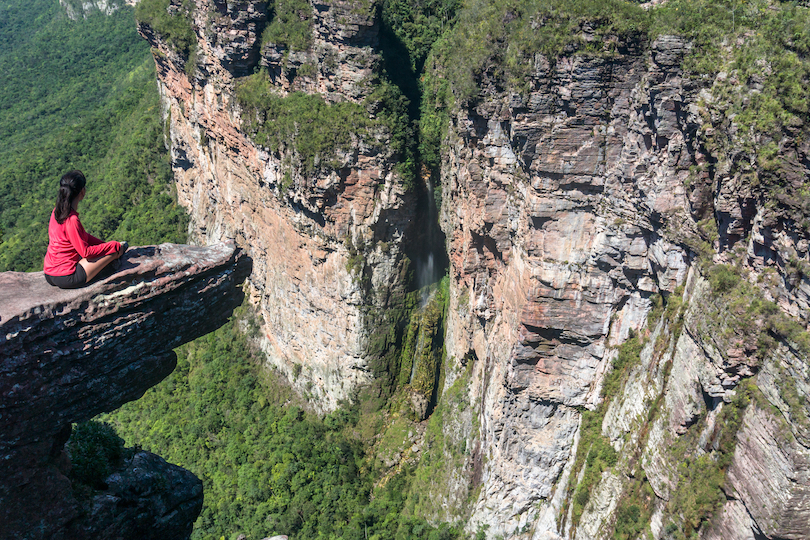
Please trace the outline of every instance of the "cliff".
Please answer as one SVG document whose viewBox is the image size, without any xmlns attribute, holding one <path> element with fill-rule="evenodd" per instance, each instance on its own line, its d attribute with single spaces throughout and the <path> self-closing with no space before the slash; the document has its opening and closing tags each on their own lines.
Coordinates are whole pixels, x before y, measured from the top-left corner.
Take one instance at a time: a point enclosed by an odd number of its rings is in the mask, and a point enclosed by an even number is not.
<svg viewBox="0 0 810 540">
<path fill-rule="evenodd" d="M 133 5 L 137 4 L 138 0 L 95 0 L 91 1 L 81 0 L 59 0 L 60 5 L 64 8 L 68 17 L 72 20 L 78 20 L 81 18 L 86 18 L 90 13 L 97 12 L 103 13 L 109 15 L 124 5 Z"/>
<path fill-rule="evenodd" d="M 402 292 L 407 263 L 402 243 L 416 210 L 395 167 L 398 157 L 391 147 L 392 133 L 363 105 L 373 90 L 380 57 L 376 50 L 378 23 L 373 11 L 342 2 L 319 4 L 311 13 L 312 41 L 306 51 L 289 51 L 287 46 L 261 42 L 261 35 L 267 24 L 266 2 L 195 3 L 190 13 L 181 12 L 193 29 L 193 44 L 185 52 L 144 21 L 138 30 L 152 44 L 168 127 L 179 202 L 191 211 L 190 237 L 204 244 L 234 236 L 255 260 L 248 293 L 263 319 L 264 336 L 260 344 L 269 359 L 318 410 L 332 410 L 360 385 L 369 383 L 380 353 L 370 350 L 375 334 L 386 335 L 385 312 Z M 266 91 L 266 100 L 276 98 L 281 112 L 327 133 L 281 136 L 278 145 L 257 144 L 248 132 L 265 118 L 265 111 L 252 109 L 237 99 L 237 77 L 251 72 L 266 65 L 267 71 L 249 80 Z M 353 124 L 342 125 L 346 116 L 300 118 L 314 107 L 323 106 L 323 114 L 341 110 L 328 104 L 348 105 L 366 128 L 353 130 Z M 307 156 L 306 137 L 347 138 L 346 144 Z M 294 112 L 284 110 L 302 95 L 290 92 L 321 92 Z M 268 125 L 269 136 L 277 136 L 281 123 Z M 178 1 L 172 9 L 183 10 Z"/>
<path fill-rule="evenodd" d="M 441 189 L 441 227 L 447 239 L 450 285 L 445 330 L 446 362 L 436 380 L 442 380 L 440 434 L 412 445 L 431 477 L 409 493 L 430 520 L 460 522 L 492 538 L 634 538 L 648 533 L 657 538 L 800 538 L 808 528 L 807 361 L 808 235 L 804 194 L 809 165 L 806 117 L 799 107 L 775 115 L 773 124 L 756 122 L 776 64 L 764 53 L 746 73 L 734 52 L 755 32 L 723 45 L 711 71 L 689 71 L 694 42 L 662 32 L 650 40 L 638 7 L 639 26 L 618 33 L 623 21 L 576 16 L 558 48 L 527 45 L 565 11 L 531 17 L 516 7 L 494 3 L 486 10 L 465 9 L 427 63 L 426 93 L 432 80 L 448 94 L 427 95 L 448 118 L 437 178 Z M 413 234 L 414 198 L 398 180 L 394 163 L 402 157 L 382 150 L 387 131 L 379 129 L 375 144 L 364 129 L 347 128 L 352 142 L 315 168 L 295 141 L 279 142 L 261 126 L 284 129 L 282 108 L 262 110 L 237 97 L 248 85 L 268 103 L 301 91 L 331 103 L 364 104 L 369 119 L 376 113 L 367 100 L 378 81 L 378 13 L 339 2 L 310 4 L 305 12 L 307 42 L 296 47 L 258 39 L 269 22 L 263 2 L 196 3 L 187 14 L 194 42 L 184 53 L 147 23 L 139 29 L 153 46 L 168 122 L 180 199 L 192 212 L 192 233 L 201 240 L 236 234 L 255 259 L 251 298 L 262 310 L 267 356 L 323 411 L 371 380 L 373 329 L 366 314 L 383 315 L 404 283 L 404 247 Z M 248 74 L 259 65 L 264 80 Z"/>
<path fill-rule="evenodd" d="M 202 483 L 189 472 L 146 452 L 136 453 L 105 481 L 107 487 L 91 496 L 79 496 L 66 475 L 71 466 L 63 448 L 71 432 L 71 423 L 82 422 L 137 398 L 171 372 L 177 363 L 173 348 L 219 327 L 244 297 L 238 286 L 250 271 L 250 260 L 231 243 L 202 248 L 168 244 L 130 249 L 119 272 L 88 287 L 74 290 L 59 290 L 48 285 L 40 273 L 0 273 L 0 455 L 0 518 L 0 537 L 12 539 L 69 538 L 174 538 L 187 536 L 202 504 Z"/>
<path fill-rule="evenodd" d="M 806 460 L 810 449 L 803 443 L 805 404 L 807 350 L 795 345 L 806 325 L 807 279 L 789 260 L 807 261 L 807 231 L 797 226 L 796 205 L 789 197 L 773 200 L 766 186 L 752 184 L 752 176 L 769 177 L 749 152 L 744 164 L 745 139 L 723 131 L 724 148 L 717 144 L 715 129 L 729 130 L 728 104 L 750 90 L 739 86 L 734 97 L 712 99 L 728 74 L 707 82 L 691 76 L 682 67 L 692 44 L 676 36 L 662 36 L 653 42 L 625 41 L 612 54 L 533 55 L 527 79 L 517 88 L 483 71 L 478 95 L 452 110 L 446 160 L 442 167 L 442 223 L 450 252 L 451 298 L 446 346 L 449 358 L 457 360 L 447 381 L 463 376 L 472 360 L 468 402 L 479 402 L 480 433 L 471 424 L 457 439 L 481 446 L 466 470 L 482 470 L 452 492 L 435 496 L 434 503 L 456 502 L 435 513 L 441 520 L 469 516 L 471 531 L 486 525 L 490 534 L 514 538 L 633 538 L 647 530 L 657 539 L 698 532 L 702 538 L 801 538 L 808 527 Z M 780 185 L 799 186 L 808 173 L 806 144 L 783 138 L 779 144 Z M 481 489 L 471 509 L 460 504 L 477 484 Z M 797 327 L 794 334 L 766 320 L 771 315 Z M 723 271 L 734 275 L 727 293 L 718 275 Z M 582 41 L 587 43 L 592 27 L 582 24 Z M 787 313 L 800 317 L 800 323 L 788 322 Z"/>
</svg>

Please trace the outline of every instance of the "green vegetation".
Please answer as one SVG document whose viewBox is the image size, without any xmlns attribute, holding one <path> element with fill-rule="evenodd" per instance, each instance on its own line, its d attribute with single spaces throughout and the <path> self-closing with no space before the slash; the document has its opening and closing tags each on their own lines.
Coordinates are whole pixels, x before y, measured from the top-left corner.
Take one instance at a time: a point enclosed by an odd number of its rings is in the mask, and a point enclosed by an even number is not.
<svg viewBox="0 0 810 540">
<path fill-rule="evenodd" d="M 742 345 L 755 353 L 761 362 L 772 353 L 781 341 L 804 355 L 810 354 L 810 335 L 802 325 L 781 311 L 775 303 L 766 299 L 760 287 L 751 283 L 739 268 L 726 265 L 714 265 L 707 270 L 707 277 L 711 286 L 712 299 L 704 313 L 704 330 L 712 339 L 728 346 L 719 348 L 724 350 L 731 346 Z M 788 406 L 792 420 L 810 430 L 810 412 L 798 391 L 793 377 L 778 360 L 774 359 L 778 371 L 780 396 Z"/>
<path fill-rule="evenodd" d="M 390 82 L 387 78 L 383 78 L 375 90 L 366 99 L 366 108 L 377 111 L 377 117 L 381 123 L 387 127 L 391 135 L 389 146 L 398 158 L 396 169 L 402 179 L 405 189 L 412 190 L 415 186 L 418 161 L 415 134 L 409 118 L 409 112 L 410 102 L 400 87 Z"/>
<path fill-rule="evenodd" d="M 698 439 L 706 426 L 705 417 L 690 427 L 688 431 L 675 442 L 669 450 L 677 464 L 678 484 L 670 499 L 667 507 L 671 515 L 682 517 L 681 538 L 691 538 L 693 533 L 714 517 L 726 499 L 723 489 L 727 469 L 733 457 L 739 430 L 745 410 L 753 399 L 762 399 L 757 388 L 751 381 L 740 383 L 733 401 L 724 406 L 717 419 L 712 444 L 716 449 L 707 452 L 695 451 L 699 446 Z"/>
<path fill-rule="evenodd" d="M 602 401 L 594 411 L 582 410 L 579 442 L 571 473 L 572 478 L 582 477 L 579 483 L 570 483 L 567 501 L 571 504 L 572 526 L 577 526 L 594 490 L 601 479 L 604 471 L 615 469 L 621 459 L 621 470 L 630 471 L 617 507 L 612 537 L 616 540 L 628 540 L 636 538 L 647 528 L 654 508 L 655 496 L 641 464 L 641 452 L 645 446 L 651 425 L 656 420 L 663 397 L 663 391 L 648 405 L 647 414 L 639 419 L 638 432 L 640 436 L 633 452 L 619 456 L 607 438 L 602 435 L 602 428 L 609 405 L 615 396 L 621 396 L 633 368 L 639 365 L 645 343 L 637 333 L 631 331 L 627 340 L 620 345 L 611 370 L 605 375 L 601 393 Z M 652 327 L 663 318 L 664 325 L 652 348 L 653 362 L 665 358 L 668 351 L 679 338 L 683 328 L 686 305 L 682 301 L 683 288 L 679 287 L 665 298 L 659 295 L 652 297 L 652 309 L 648 316 L 648 326 Z M 671 358 L 664 366 L 664 378 L 668 380 L 671 369 Z M 565 505 L 562 510 L 562 516 L 566 515 L 568 509 Z"/>
<path fill-rule="evenodd" d="M 312 41 L 312 5 L 306 0 L 276 0 L 267 9 L 273 13 L 273 19 L 263 32 L 262 39 L 263 44 L 271 43 L 284 46 L 293 51 L 303 51 L 308 49 Z"/>
<path fill-rule="evenodd" d="M 440 509 L 445 499 L 447 486 L 460 481 L 459 476 L 465 470 L 465 466 L 480 467 L 481 456 L 471 456 L 475 442 L 479 439 L 478 413 L 469 401 L 468 394 L 473 365 L 470 361 L 461 375 L 446 392 L 428 419 L 423 445 L 422 455 L 414 474 L 407 500 L 407 510 L 418 516 L 440 516 L 442 511 L 452 513 L 452 509 Z M 472 502 L 477 494 L 475 485 L 467 485 L 467 501 Z M 469 432 L 469 438 L 465 438 L 464 434 Z M 465 423 L 470 421 L 469 428 Z"/>
<path fill-rule="evenodd" d="M 132 245 L 185 240 L 186 214 L 175 202 L 168 153 L 165 148 L 153 63 L 146 43 L 134 32 L 131 8 L 121 8 L 109 17 L 96 12 L 78 21 L 70 21 L 53 1 L 38 0 L 0 5 L 1 39 L 8 39 L 0 49 L 0 134 L 5 144 L 0 149 L 0 271 L 40 270 L 47 243 L 47 228 L 61 175 L 74 167 L 83 170 L 88 179 L 88 194 L 80 209 L 85 229 L 101 238 L 126 240 Z"/>
<path fill-rule="evenodd" d="M 389 116 L 399 116 L 394 131 L 399 134 L 400 152 L 406 163 L 400 172 L 411 185 L 419 164 L 425 165 L 434 175 L 438 172 L 440 147 L 448 119 L 446 109 L 433 108 L 447 104 L 439 102 L 445 95 L 437 95 L 438 89 L 433 87 L 441 83 L 428 82 L 444 80 L 442 76 L 433 75 L 430 69 L 425 70 L 425 63 L 436 41 L 454 27 L 456 11 L 461 7 L 461 0 L 430 0 L 423 2 L 412 2 L 405 0 L 384 0 L 381 9 L 382 27 L 380 42 L 384 69 L 387 80 L 398 89 L 397 106 L 388 106 Z M 424 93 L 430 93 L 428 100 L 423 102 Z M 394 125 L 393 118 L 389 118 L 388 125 Z M 450 87 L 445 84 L 445 90 Z"/>
<path fill-rule="evenodd" d="M 173 374 L 138 400 L 103 418 L 115 425 L 128 444 L 137 444 L 195 472 L 204 482 L 205 506 L 191 537 L 197 539 L 217 539 L 243 533 L 253 539 L 285 533 L 293 539 L 311 538 L 338 539 L 424 539 L 447 540 L 458 538 L 458 533 L 446 524 L 436 528 L 403 509 L 413 472 L 405 468 L 375 490 L 370 448 L 357 431 L 360 408 L 343 408 L 321 419 L 296 405 L 293 393 L 262 366 L 262 362 L 251 350 L 233 321 L 217 331 L 178 349 L 178 366 Z"/>
<path fill-rule="evenodd" d="M 449 278 L 445 277 L 436 288 L 429 292 L 430 296 L 422 306 L 412 312 L 407 330 L 402 344 L 399 377 L 399 387 L 408 386 L 423 395 L 433 404 L 438 400 L 438 393 L 441 387 L 441 372 L 443 357 L 444 318 L 446 313 L 449 283 Z M 426 291 L 419 294 L 427 294 Z"/>
<path fill-rule="evenodd" d="M 594 489 L 601 479 L 602 472 L 616 465 L 619 457 L 608 440 L 601 433 L 606 407 L 602 406 L 596 411 L 583 411 L 580 432 L 580 440 L 578 444 L 574 468 L 571 472 L 577 474 L 584 467 L 585 471 L 573 494 L 572 522 L 577 525 Z"/>
<path fill-rule="evenodd" d="M 630 540 L 638 538 L 647 528 L 654 509 L 653 504 L 656 498 L 642 467 L 638 467 L 632 476 L 630 484 L 620 500 L 615 513 L 616 519 L 613 535 L 613 540 Z"/>
<path fill-rule="evenodd" d="M 328 103 L 319 95 L 297 92 L 281 97 L 264 70 L 237 81 L 237 98 L 246 112 L 245 128 L 256 143 L 268 147 L 283 158 L 286 167 L 282 191 L 292 187 L 295 177 L 308 177 L 320 171 L 340 169 L 359 143 L 380 147 L 383 152 L 391 151 L 398 157 L 397 170 L 408 188 L 412 187 L 416 168 L 413 147 L 413 131 L 407 120 L 407 101 L 397 87 L 383 80 L 366 99 L 363 105 L 350 102 Z M 387 128 L 391 137 L 384 149 L 379 140 L 380 131 Z M 369 114 L 369 110 L 378 111 L 374 117 Z"/>
<path fill-rule="evenodd" d="M 461 0 L 431 0 L 416 2 L 405 0 L 383 0 L 381 14 L 384 27 L 405 51 L 412 73 L 420 73 L 435 41 L 441 36 L 443 32 L 451 27 L 456 13 L 462 3 Z"/>
<path fill-rule="evenodd" d="M 766 299 L 760 287 L 749 282 L 739 268 L 718 263 L 707 270 L 707 278 L 711 286 L 713 301 L 707 308 L 704 319 L 714 340 L 736 341 L 755 351 L 760 360 L 774 348 L 778 340 L 786 340 L 805 354 L 810 354 L 810 336 L 801 325 L 782 312 L 775 303 Z"/>
<path fill-rule="evenodd" d="M 196 48 L 196 35 L 192 27 L 191 13 L 194 7 L 193 0 L 183 0 L 179 6 L 172 5 L 171 0 L 142 0 L 136 5 L 135 16 L 137 20 L 148 25 L 178 51 L 188 55 Z"/>
<path fill-rule="evenodd" d="M 342 163 L 339 153 L 350 153 L 358 141 L 355 137 L 366 138 L 371 128 L 377 124 L 360 105 L 349 102 L 328 104 L 320 96 L 296 92 L 284 97 L 278 96 L 265 71 L 241 79 L 237 86 L 237 97 L 246 111 L 246 128 L 258 144 L 267 146 L 274 152 L 288 159 L 287 165 L 299 175 L 306 177 L 324 168 L 336 169 L 341 167 Z"/>
<path fill-rule="evenodd" d="M 577 526 L 593 491 L 601 478 L 602 472 L 611 468 L 617 464 L 618 456 L 607 438 L 602 435 L 602 425 L 610 402 L 614 396 L 619 395 L 632 368 L 640 362 L 640 353 L 644 345 L 634 332 L 620 347 L 611 370 L 605 377 L 602 389 L 602 401 L 595 411 L 583 410 L 580 428 L 580 436 L 571 477 L 576 479 L 584 467 L 583 479 L 577 484 L 571 483 L 567 500 L 573 501 L 572 514 L 572 524 Z"/>
<path fill-rule="evenodd" d="M 712 83 L 711 100 L 703 117 L 705 137 L 703 143 L 710 154 L 722 164 L 730 165 L 733 174 L 740 175 L 767 200 L 787 199 L 800 209 L 793 219 L 807 231 L 810 225 L 801 193 L 805 186 L 797 186 L 791 176 L 789 163 L 797 141 L 805 138 L 810 98 L 810 55 L 810 11 L 805 4 L 770 0 L 746 0 L 700 1 L 674 0 L 654 10 L 653 33 L 677 33 L 693 41 L 692 49 L 685 59 L 685 68 L 708 84 Z M 731 158 L 741 152 L 749 156 L 745 159 Z"/>
<path fill-rule="evenodd" d="M 459 10 L 455 29 L 437 42 L 433 52 L 437 55 L 437 67 L 451 82 L 455 95 L 463 100 L 474 99 L 480 91 L 479 79 L 484 72 L 518 89 L 523 89 L 529 72 L 532 68 L 535 53 L 543 53 L 552 61 L 563 52 L 586 52 L 592 54 L 614 54 L 618 43 L 645 38 L 649 22 L 649 14 L 634 3 L 618 0 L 585 0 L 574 2 L 562 0 L 470 0 Z M 589 28 L 589 38 L 582 31 L 583 24 Z"/>
<path fill-rule="evenodd" d="M 617 356 L 613 361 L 612 370 L 606 375 L 602 390 L 602 396 L 608 399 L 620 394 L 622 388 L 631 369 L 637 365 L 640 361 L 640 354 L 644 344 L 636 333 L 631 331 L 630 335 L 626 341 L 620 345 Z"/>
<path fill-rule="evenodd" d="M 131 454 L 131 450 L 125 450 L 123 441 L 109 424 L 95 421 L 89 421 L 84 423 L 75 425 L 70 438 L 66 445 L 66 450 L 70 458 L 71 466 L 69 477 L 74 484 L 74 490 L 81 490 L 80 486 L 92 489 L 106 489 L 104 481 L 114 470 L 118 466 L 122 464 L 123 459 Z"/>
<path fill-rule="evenodd" d="M 422 95 L 419 125 L 419 155 L 423 164 L 431 171 L 438 171 L 440 167 L 442 158 L 442 145 L 449 122 L 449 112 L 454 103 L 449 81 L 438 74 L 435 69 L 429 69 L 424 76 L 420 79 Z M 433 68 L 431 63 L 428 68 Z"/>
</svg>

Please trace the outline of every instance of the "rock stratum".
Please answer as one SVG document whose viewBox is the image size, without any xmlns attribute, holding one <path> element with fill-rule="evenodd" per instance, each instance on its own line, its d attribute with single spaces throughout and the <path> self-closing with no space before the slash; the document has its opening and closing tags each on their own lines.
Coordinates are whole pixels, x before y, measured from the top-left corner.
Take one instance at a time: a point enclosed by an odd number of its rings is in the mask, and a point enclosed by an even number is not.
<svg viewBox="0 0 810 540">
<path fill-rule="evenodd" d="M 705 278 L 716 263 L 774 277 L 767 298 L 806 324 L 807 278 L 789 270 L 789 257 L 807 260 L 807 233 L 795 224 L 792 203 L 767 205 L 744 181 L 749 171 L 707 140 L 724 116 L 710 99 L 712 84 L 698 83 L 680 67 L 691 44 L 676 36 L 663 36 L 646 46 L 628 42 L 626 52 L 606 57 L 573 54 L 552 58 L 535 54 L 524 91 L 495 91 L 496 81 L 483 76 L 481 97 L 471 106 L 454 109 L 443 170 L 442 226 L 447 236 L 453 285 L 446 345 L 449 358 L 474 358 L 470 400 L 480 400 L 481 432 L 469 431 L 470 442 L 479 440 L 485 461 L 480 478 L 458 483 L 459 493 L 437 497 L 436 502 L 462 501 L 477 480 L 482 489 L 472 507 L 436 513 L 444 519 L 468 515 L 473 529 L 487 525 L 491 533 L 513 538 L 607 538 L 645 512 L 655 539 L 699 529 L 702 538 L 803 538 L 810 523 L 805 465 L 809 450 L 797 415 L 806 415 L 806 404 L 790 413 L 777 387 L 807 365 L 807 354 L 771 332 L 780 345 L 776 351 L 764 351 L 752 342 L 764 323 L 736 321 L 739 308 L 709 292 Z M 767 397 L 746 408 L 723 488 L 724 512 L 684 522 L 685 493 L 711 481 L 689 477 L 699 459 L 719 459 L 720 416 L 740 391 L 739 382 L 752 376 Z M 619 463 L 602 471 L 598 482 L 585 483 L 584 474 L 596 459 L 578 446 L 584 431 L 583 412 L 608 407 L 596 436 L 608 441 Z M 641 332 L 640 361 L 608 395 L 601 392 L 619 353 L 618 345 Z M 782 160 L 805 165 L 782 169 L 785 183 L 804 181 L 808 148 L 783 141 Z M 663 298 L 668 305 L 684 305 L 680 320 L 659 319 L 652 307 Z M 717 225 L 717 237 L 701 234 L 699 222 L 707 218 Z M 762 375 L 769 365 L 783 365 L 779 381 Z M 798 395 L 806 395 L 806 378 L 798 376 Z M 708 253 L 694 247 L 704 241 Z M 781 456 L 761 461 L 753 456 Z"/>
<path fill-rule="evenodd" d="M 170 374 L 176 365 L 175 347 L 211 331 L 223 324 L 245 296 L 239 287 L 251 270 L 250 259 L 231 243 L 203 247 L 167 244 L 129 249 L 118 272 L 83 289 L 63 290 L 48 286 L 41 272 L 0 274 L 0 474 L 0 539 L 138 538 L 186 538 L 202 506 L 202 484 L 193 474 L 145 451 L 136 453 L 105 481 L 108 488 L 78 499 L 66 475 L 70 465 L 63 447 L 71 432 L 71 423 L 82 422 L 140 397 L 146 390 Z"/>
<path fill-rule="evenodd" d="M 495 65 L 480 65 L 473 97 L 453 99 L 442 149 L 440 223 L 447 240 L 450 286 L 443 372 L 443 444 L 433 453 L 443 464 L 419 495 L 428 518 L 461 523 L 492 538 L 611 538 L 618 527 L 659 538 L 804 538 L 810 529 L 807 348 L 799 339 L 807 326 L 809 242 L 801 194 L 810 169 L 810 139 L 799 117 L 777 134 L 751 136 L 732 109 L 762 90 L 762 81 L 719 70 L 710 77 L 691 74 L 682 66 L 693 45 L 679 36 L 607 36 L 600 52 L 592 24 L 584 20 L 575 32 L 590 49 L 564 48 L 556 57 L 537 53 L 523 59 L 528 71 L 517 85 Z M 195 2 L 187 12 L 196 39 L 195 56 L 178 50 L 146 23 L 138 28 L 153 47 L 180 200 L 192 212 L 191 235 L 205 241 L 236 235 L 255 260 L 250 293 L 264 320 L 262 345 L 269 358 L 321 410 L 329 410 L 372 379 L 374 328 L 367 315 L 384 313 L 392 296 L 406 287 L 404 249 L 412 232 L 414 197 L 396 177 L 395 155 L 355 133 L 354 149 L 315 172 L 288 167 L 296 159 L 294 147 L 270 149 L 248 136 L 251 113 L 237 103 L 237 88 L 245 75 L 263 67 L 277 97 L 297 91 L 318 95 L 327 103 L 362 103 L 379 80 L 379 11 L 338 1 L 311 3 L 311 41 L 302 52 L 259 40 L 268 21 L 265 2 Z M 451 54 L 432 68 L 439 79 L 462 59 Z M 707 502 L 694 500 L 715 478 Z M 769 147 L 767 161 L 757 151 Z"/>
<path fill-rule="evenodd" d="M 153 47 L 159 86 L 168 123 L 169 141 L 179 200 L 191 213 L 190 235 L 196 242 L 209 243 L 232 237 L 247 248 L 254 261 L 249 293 L 265 323 L 265 335 L 259 344 L 273 366 L 285 374 L 300 393 L 311 396 L 314 408 L 323 411 L 332 410 L 359 386 L 371 382 L 369 339 L 377 330 L 375 321 L 403 289 L 403 274 L 408 270 L 402 243 L 415 215 L 413 195 L 407 192 L 395 168 L 398 158 L 390 147 L 391 134 L 382 126 L 364 134 L 345 130 L 353 142 L 314 174 L 301 173 L 294 137 L 275 150 L 254 142 L 246 131 L 250 118 L 236 99 L 237 78 L 265 65 L 271 86 L 280 98 L 295 92 L 315 93 L 329 103 L 341 102 L 359 105 L 373 91 L 381 60 L 377 50 L 379 23 L 373 8 L 350 2 L 321 3 L 312 13 L 314 31 L 309 52 L 290 52 L 285 46 L 261 45 L 261 36 L 267 22 L 266 1 L 196 3 L 188 16 L 196 35 L 195 54 L 179 51 L 147 24 L 139 23 L 139 31 Z M 295 75 L 304 64 L 315 70 L 310 76 Z M 184 9 L 175 1 L 172 9 Z"/>
</svg>

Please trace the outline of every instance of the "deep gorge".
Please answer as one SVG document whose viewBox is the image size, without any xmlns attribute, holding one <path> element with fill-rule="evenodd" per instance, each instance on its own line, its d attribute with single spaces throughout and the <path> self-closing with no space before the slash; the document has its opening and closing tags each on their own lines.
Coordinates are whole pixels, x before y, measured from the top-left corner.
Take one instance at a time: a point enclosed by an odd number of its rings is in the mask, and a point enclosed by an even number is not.
<svg viewBox="0 0 810 540">
<path fill-rule="evenodd" d="M 233 238 L 254 261 L 240 313 L 225 329 L 181 350 L 178 370 L 143 398 L 106 417 L 130 444 L 145 444 L 202 477 L 217 504 L 206 506 L 191 537 L 268 536 L 351 538 L 805 538 L 810 529 L 808 459 L 808 306 L 810 254 L 808 208 L 808 7 L 791 2 L 668 2 L 642 6 L 632 2 L 488 1 L 448 2 L 141 0 L 134 13 L 155 62 L 163 133 L 177 203 L 188 211 L 188 239 L 202 246 Z"/>
</svg>

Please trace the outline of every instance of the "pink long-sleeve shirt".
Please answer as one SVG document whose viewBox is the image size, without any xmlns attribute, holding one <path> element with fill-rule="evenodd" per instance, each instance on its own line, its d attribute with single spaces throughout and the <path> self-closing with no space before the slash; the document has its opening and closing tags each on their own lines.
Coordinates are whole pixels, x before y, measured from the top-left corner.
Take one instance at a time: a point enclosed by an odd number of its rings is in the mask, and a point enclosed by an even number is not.
<svg viewBox="0 0 810 540">
<path fill-rule="evenodd" d="M 73 273 L 77 263 L 83 258 L 92 259 L 120 251 L 120 243 L 116 241 L 104 242 L 86 232 L 83 227 L 76 211 L 72 211 L 62 225 L 58 223 L 53 212 L 50 219 L 49 228 L 49 243 L 44 261 L 44 273 L 51 276 L 65 276 Z"/>
</svg>

